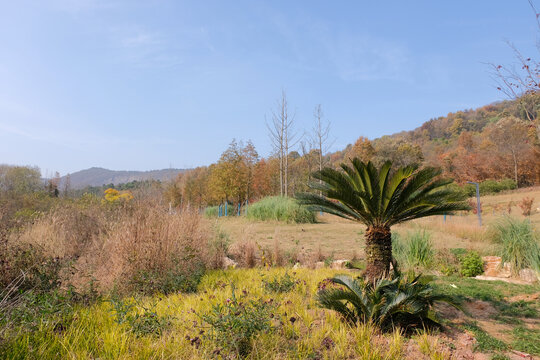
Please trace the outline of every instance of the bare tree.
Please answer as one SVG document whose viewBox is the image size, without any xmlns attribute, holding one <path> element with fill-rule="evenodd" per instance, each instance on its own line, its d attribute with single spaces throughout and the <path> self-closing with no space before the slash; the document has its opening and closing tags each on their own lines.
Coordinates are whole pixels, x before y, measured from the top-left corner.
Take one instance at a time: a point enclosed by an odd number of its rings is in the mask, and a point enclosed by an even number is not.
<svg viewBox="0 0 540 360">
<path fill-rule="evenodd" d="M 280 166 L 279 170 L 280 174 L 280 196 L 288 196 L 289 151 L 296 145 L 296 135 L 293 130 L 294 116 L 289 114 L 288 103 L 285 91 L 282 89 L 282 94 L 276 105 L 275 109 L 272 113 L 272 120 L 270 123 L 266 123 L 274 150 L 278 157 Z"/>
<path fill-rule="evenodd" d="M 64 177 L 63 186 L 63 190 L 62 192 L 64 197 L 69 197 L 71 192 L 71 181 L 70 174 L 68 174 Z"/>
<path fill-rule="evenodd" d="M 330 122 L 324 120 L 324 116 L 321 104 L 318 104 L 315 108 L 314 113 L 315 123 L 312 132 L 312 140 L 314 147 L 317 152 L 318 158 L 318 166 L 320 172 L 323 169 L 324 163 L 324 156 L 331 146 L 333 142 L 330 139 Z"/>
<path fill-rule="evenodd" d="M 540 60 L 525 56 L 521 52 L 513 43 L 507 42 L 514 54 L 515 63 L 507 65 L 503 65 L 490 63 L 492 70 L 492 76 L 497 84 L 497 88 L 509 98 L 517 101 L 519 106 L 521 107 L 529 121 L 534 124 L 537 116 L 536 108 L 538 105 L 537 95 L 540 90 Z M 528 1 L 534 13 L 538 31 L 540 34 L 540 14 L 531 0 Z M 537 51 L 540 55 L 540 39 L 537 39 L 536 44 Z M 540 124 L 536 128 L 538 137 L 540 138 Z"/>
</svg>

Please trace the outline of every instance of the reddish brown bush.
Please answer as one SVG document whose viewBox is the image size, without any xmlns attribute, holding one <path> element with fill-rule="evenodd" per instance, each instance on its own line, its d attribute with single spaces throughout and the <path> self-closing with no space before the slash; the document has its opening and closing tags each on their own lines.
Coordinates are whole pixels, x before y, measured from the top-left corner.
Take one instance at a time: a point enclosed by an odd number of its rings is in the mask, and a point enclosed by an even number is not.
<svg viewBox="0 0 540 360">
<path fill-rule="evenodd" d="M 518 205 L 521 209 L 524 216 L 530 216 L 532 211 L 532 207 L 534 202 L 534 198 L 524 197 Z"/>
</svg>

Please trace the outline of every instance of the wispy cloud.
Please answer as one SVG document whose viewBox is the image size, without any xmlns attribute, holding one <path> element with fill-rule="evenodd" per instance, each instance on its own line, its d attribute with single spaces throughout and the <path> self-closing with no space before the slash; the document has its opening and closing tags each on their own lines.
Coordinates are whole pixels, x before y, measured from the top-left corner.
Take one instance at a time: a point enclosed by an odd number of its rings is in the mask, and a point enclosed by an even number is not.
<svg viewBox="0 0 540 360">
<path fill-rule="evenodd" d="M 296 66 L 311 71 L 334 69 L 337 76 L 346 81 L 387 80 L 398 80 L 407 81 L 411 80 L 410 71 L 411 54 L 406 45 L 364 32 L 346 32 L 332 27 L 323 20 L 311 18 L 290 20 L 285 18 L 283 14 L 276 13 L 269 17 L 276 31 L 282 38 L 297 62 Z"/>
<path fill-rule="evenodd" d="M 391 42 L 387 40 L 366 35 L 360 36 L 341 34 L 325 44 L 330 58 L 333 63 L 338 74 L 343 80 L 350 81 L 375 80 L 409 80 L 409 57 L 407 48 L 400 44 Z"/>
<path fill-rule="evenodd" d="M 77 15 L 78 14 L 90 11 L 105 9 L 109 9 L 114 8 L 120 5 L 118 1 L 114 0 L 53 0 L 50 4 L 57 10 Z"/>
<path fill-rule="evenodd" d="M 144 47 L 148 46 L 159 45 L 161 42 L 159 38 L 156 35 L 149 33 L 140 32 L 140 33 L 120 39 L 122 46 L 129 48 Z"/>
<path fill-rule="evenodd" d="M 159 32 L 149 30 L 136 26 L 129 26 L 125 27 L 119 27 L 111 28 L 109 32 L 109 36 L 113 45 L 116 49 L 118 53 L 118 60 L 137 68 L 156 67 L 170 67 L 180 64 L 181 60 L 166 37 Z"/>
</svg>

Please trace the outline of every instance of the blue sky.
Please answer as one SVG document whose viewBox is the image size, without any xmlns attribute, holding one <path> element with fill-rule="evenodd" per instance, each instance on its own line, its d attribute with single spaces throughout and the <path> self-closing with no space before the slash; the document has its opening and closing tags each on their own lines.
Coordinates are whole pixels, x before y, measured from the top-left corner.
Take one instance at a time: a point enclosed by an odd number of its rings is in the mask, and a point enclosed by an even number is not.
<svg viewBox="0 0 540 360">
<path fill-rule="evenodd" d="M 478 107 L 504 98 L 494 87 L 486 62 L 510 63 L 513 55 L 505 41 L 510 40 L 528 56 L 536 56 L 534 16 L 526 0 L 470 1 L 292 1 L 54 0 L 44 1 L 0 1 L 0 163 L 40 166 L 43 173 L 59 171 L 63 174 L 94 166 L 116 169 L 145 170 L 172 167 L 193 167 L 214 162 L 232 139 L 252 139 L 260 154 L 267 157 L 271 149 L 264 122 L 284 87 L 296 116 L 296 128 L 300 133 L 312 127 L 314 105 L 321 103 L 326 117 L 332 122 L 333 150 L 340 149 L 360 136 L 375 137 L 417 127 L 425 121 L 457 110 Z"/>
</svg>

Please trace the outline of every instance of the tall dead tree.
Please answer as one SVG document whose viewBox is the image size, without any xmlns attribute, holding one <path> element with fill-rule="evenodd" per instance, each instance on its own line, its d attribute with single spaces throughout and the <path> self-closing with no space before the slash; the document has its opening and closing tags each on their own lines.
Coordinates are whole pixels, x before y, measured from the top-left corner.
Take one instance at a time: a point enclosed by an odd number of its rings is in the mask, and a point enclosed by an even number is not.
<svg viewBox="0 0 540 360">
<path fill-rule="evenodd" d="M 266 123 L 274 151 L 277 155 L 279 160 L 280 188 L 280 196 L 288 196 L 289 151 L 296 144 L 296 134 L 293 132 L 294 116 L 289 114 L 288 103 L 285 91 L 282 90 L 281 98 L 277 102 L 276 107 L 272 113 L 272 118 L 270 123 Z"/>
<path fill-rule="evenodd" d="M 537 112 L 538 100 L 536 95 L 540 92 L 540 59 L 537 59 L 523 55 L 519 49 L 513 43 L 507 42 L 514 54 L 515 63 L 507 65 L 489 63 L 492 69 L 492 75 L 497 84 L 497 89 L 507 96 L 510 100 L 516 100 L 530 122 L 533 126 L 536 120 Z M 540 14 L 531 0 L 527 0 L 535 16 L 537 28 L 537 34 L 540 34 Z M 537 37 L 536 44 L 537 51 L 540 55 L 540 39 Z M 540 124 L 536 125 L 537 136 L 540 140 Z"/>
<path fill-rule="evenodd" d="M 324 120 L 324 116 L 321 104 L 319 104 L 315 107 L 314 114 L 315 122 L 314 126 L 312 130 L 312 142 L 317 153 L 318 157 L 318 166 L 320 172 L 323 169 L 324 165 L 324 155 L 329 149 L 332 144 L 330 140 L 330 122 Z"/>
<path fill-rule="evenodd" d="M 540 164 L 540 120 L 538 117 L 540 86 L 540 58 L 525 56 L 513 43 L 507 42 L 514 54 L 515 62 L 509 65 L 493 64 L 489 64 L 492 68 L 492 75 L 497 84 L 497 89 L 506 95 L 509 99 L 514 100 L 524 113 L 529 123 L 529 126 L 535 128 L 535 137 L 533 141 L 534 146 L 533 149 Z M 536 43 L 537 56 L 540 56 L 540 23 L 540 13 L 535 6 L 532 0 L 528 0 L 530 6 L 535 16 L 537 36 Z M 540 182 L 540 167 L 537 167 L 536 176 L 536 181 Z"/>
</svg>

